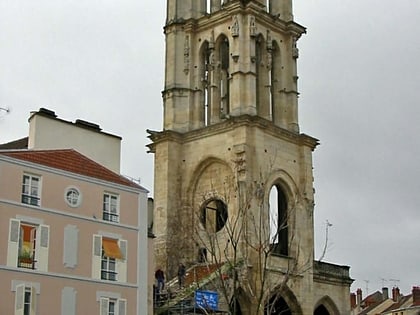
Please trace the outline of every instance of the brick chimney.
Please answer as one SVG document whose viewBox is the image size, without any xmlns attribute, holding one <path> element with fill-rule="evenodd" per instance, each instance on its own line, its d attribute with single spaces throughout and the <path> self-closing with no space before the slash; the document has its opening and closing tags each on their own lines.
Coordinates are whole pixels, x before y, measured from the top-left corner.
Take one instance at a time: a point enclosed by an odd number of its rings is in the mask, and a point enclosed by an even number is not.
<svg viewBox="0 0 420 315">
<path fill-rule="evenodd" d="M 400 298 L 400 289 L 397 287 L 393 287 L 392 292 L 392 298 L 394 302 L 398 302 Z"/>
<path fill-rule="evenodd" d="M 420 287 L 418 286 L 413 286 L 412 291 L 413 302 L 413 306 L 420 306 Z"/>
<path fill-rule="evenodd" d="M 351 293 L 350 296 L 351 309 L 352 309 L 356 308 L 357 304 L 356 303 L 356 295 L 355 293 Z"/>
<path fill-rule="evenodd" d="M 360 306 L 361 306 L 362 298 L 362 291 L 359 287 L 356 292 L 357 298 L 357 305 Z"/>
<path fill-rule="evenodd" d="M 384 301 L 388 299 L 389 299 L 389 294 L 388 289 L 387 287 L 383 287 L 382 290 L 382 297 Z"/>
</svg>

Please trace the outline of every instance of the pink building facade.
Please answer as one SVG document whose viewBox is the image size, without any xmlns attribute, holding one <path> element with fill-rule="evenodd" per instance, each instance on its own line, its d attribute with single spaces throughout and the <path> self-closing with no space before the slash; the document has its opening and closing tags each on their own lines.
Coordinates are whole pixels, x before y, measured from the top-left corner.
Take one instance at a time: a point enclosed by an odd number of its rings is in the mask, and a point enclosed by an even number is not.
<svg viewBox="0 0 420 315">
<path fill-rule="evenodd" d="M 0 304 L 0 314 L 23 315 L 59 314 L 64 315 L 89 314 L 108 315 L 148 314 L 147 217 L 147 190 L 142 187 L 72 149 L 36 149 L 0 150 L 0 294 L 2 298 Z"/>
</svg>

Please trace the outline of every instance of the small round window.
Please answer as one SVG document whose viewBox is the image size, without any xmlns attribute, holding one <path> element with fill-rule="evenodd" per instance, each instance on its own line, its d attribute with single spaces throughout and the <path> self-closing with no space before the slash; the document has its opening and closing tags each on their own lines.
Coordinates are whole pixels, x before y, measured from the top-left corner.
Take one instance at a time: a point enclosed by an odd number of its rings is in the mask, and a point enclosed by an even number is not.
<svg viewBox="0 0 420 315">
<path fill-rule="evenodd" d="M 73 207 L 77 207 L 80 205 L 81 201 L 81 195 L 78 189 L 71 187 L 72 188 L 68 188 L 65 193 L 65 200 L 69 206 Z"/>
<path fill-rule="evenodd" d="M 201 209 L 200 217 L 200 221 L 205 229 L 209 232 L 217 232 L 221 230 L 225 225 L 227 221 L 228 217 L 228 213 L 226 204 L 222 201 L 218 199 L 214 199 L 212 200 L 206 201 Z"/>
</svg>

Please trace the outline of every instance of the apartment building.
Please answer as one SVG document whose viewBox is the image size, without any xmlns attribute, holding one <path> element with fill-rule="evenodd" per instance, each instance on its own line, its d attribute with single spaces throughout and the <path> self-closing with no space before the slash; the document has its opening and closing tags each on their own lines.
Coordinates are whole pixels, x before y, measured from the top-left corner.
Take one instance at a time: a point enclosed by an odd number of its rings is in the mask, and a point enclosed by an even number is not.
<svg viewBox="0 0 420 315">
<path fill-rule="evenodd" d="M 148 313 L 147 236 L 147 189 L 119 174 L 119 138 L 102 132 L 99 127 L 85 122 L 71 123 L 57 118 L 54 112 L 42 109 L 31 114 L 28 147 L 13 149 L 11 144 L 0 146 L 0 278 L 0 292 L 2 299 L 0 306 L 0 314 L 29 315 L 51 314 L 72 315 L 80 314 L 119 315 L 137 314 L 144 315 Z M 104 154 L 97 153 L 103 160 L 99 162 L 95 158 L 95 145 L 107 147 L 108 142 L 117 150 L 108 152 L 112 167 L 105 167 Z M 33 136 L 37 135 L 39 143 L 43 143 L 43 133 L 49 137 L 55 136 L 56 145 L 45 148 L 35 146 Z M 66 145 L 65 137 L 78 140 L 77 150 Z M 26 142 L 21 140 L 14 143 L 16 147 Z M 84 154 L 84 146 L 88 148 L 88 154 Z M 62 126 L 68 131 L 62 133 Z M 61 142 L 59 134 L 64 135 Z"/>
<path fill-rule="evenodd" d="M 351 314 L 356 315 L 420 315 L 420 286 L 413 286 L 411 294 L 403 295 L 398 287 L 394 286 L 392 289 L 392 296 L 390 297 L 388 293 L 388 288 L 384 287 L 381 292 L 377 291 L 362 299 L 362 290 L 358 288 L 356 293 L 351 293 L 351 304 L 352 310 Z"/>
</svg>

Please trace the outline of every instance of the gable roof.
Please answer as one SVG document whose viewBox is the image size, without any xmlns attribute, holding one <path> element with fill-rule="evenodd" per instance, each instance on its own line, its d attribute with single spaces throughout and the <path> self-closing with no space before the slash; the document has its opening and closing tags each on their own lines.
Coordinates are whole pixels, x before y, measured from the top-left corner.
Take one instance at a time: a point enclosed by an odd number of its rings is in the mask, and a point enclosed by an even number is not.
<svg viewBox="0 0 420 315">
<path fill-rule="evenodd" d="M 363 309 L 362 311 L 357 314 L 359 315 L 363 315 L 368 314 L 373 310 L 386 301 L 388 301 L 383 299 L 383 295 L 381 292 L 377 291 L 369 295 L 364 299 L 363 299 L 361 304 L 362 304 Z"/>
<path fill-rule="evenodd" d="M 23 137 L 25 138 L 18 139 L 7 143 L 1 144 L 0 143 L 0 148 L 1 150 L 10 149 L 27 149 L 28 147 L 28 142 L 29 138 L 27 137 Z"/>
<path fill-rule="evenodd" d="M 117 174 L 96 162 L 90 159 L 73 149 L 59 149 L 55 150 L 8 150 L 0 151 L 0 155 L 2 155 L 17 159 L 22 160 L 73 173 L 106 181 L 146 191 L 146 189 L 121 175 Z"/>
<path fill-rule="evenodd" d="M 412 294 L 406 296 L 402 296 L 399 300 L 400 301 L 395 302 L 389 307 L 385 310 L 384 311 L 383 313 L 391 312 L 395 310 L 397 310 L 401 308 L 412 298 Z M 409 307 L 412 306 L 411 304 L 409 305 L 405 305 Z"/>
</svg>

